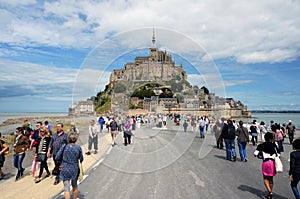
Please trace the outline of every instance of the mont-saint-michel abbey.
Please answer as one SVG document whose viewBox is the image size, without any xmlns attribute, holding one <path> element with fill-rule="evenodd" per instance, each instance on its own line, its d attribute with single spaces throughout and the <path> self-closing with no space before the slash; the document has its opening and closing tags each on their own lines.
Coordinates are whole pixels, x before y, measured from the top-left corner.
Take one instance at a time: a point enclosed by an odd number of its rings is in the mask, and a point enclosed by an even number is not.
<svg viewBox="0 0 300 199">
<path fill-rule="evenodd" d="M 104 91 L 99 92 L 96 96 L 87 101 L 82 101 L 68 109 L 70 115 L 92 114 L 94 109 L 97 112 L 103 112 L 108 111 L 131 114 L 164 113 L 176 113 L 198 115 L 233 117 L 251 117 L 251 113 L 247 109 L 240 101 L 236 101 L 232 98 L 226 98 L 217 96 L 211 92 L 203 85 L 196 85 L 192 86 L 187 80 L 187 74 L 182 64 L 176 65 L 170 54 L 165 50 L 161 52 L 156 45 L 155 33 L 153 29 L 152 42 L 148 56 L 141 56 L 135 57 L 134 62 L 128 62 L 112 71 L 110 77 L 109 82 L 106 86 Z"/>
</svg>

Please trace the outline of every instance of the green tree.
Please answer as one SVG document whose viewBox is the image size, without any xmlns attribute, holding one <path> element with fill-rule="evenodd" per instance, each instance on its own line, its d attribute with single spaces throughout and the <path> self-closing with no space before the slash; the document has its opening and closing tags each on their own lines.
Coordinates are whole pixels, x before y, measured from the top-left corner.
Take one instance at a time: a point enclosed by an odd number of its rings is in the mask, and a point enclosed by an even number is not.
<svg viewBox="0 0 300 199">
<path fill-rule="evenodd" d="M 183 103 L 184 101 L 184 96 L 180 94 L 176 94 L 176 98 L 177 98 L 179 103 Z"/>
<path fill-rule="evenodd" d="M 138 97 L 140 99 L 144 99 L 144 97 L 150 98 L 150 97 L 155 95 L 155 94 L 152 90 L 148 90 L 139 89 L 135 90 L 131 96 L 132 97 Z"/>
<path fill-rule="evenodd" d="M 209 90 L 204 86 L 202 86 L 201 89 L 203 89 L 205 94 L 209 94 Z"/>
<path fill-rule="evenodd" d="M 172 91 L 169 89 L 163 89 L 162 91 L 164 92 L 160 94 L 159 97 L 160 98 L 173 98 L 173 94 L 174 95 Z"/>
</svg>

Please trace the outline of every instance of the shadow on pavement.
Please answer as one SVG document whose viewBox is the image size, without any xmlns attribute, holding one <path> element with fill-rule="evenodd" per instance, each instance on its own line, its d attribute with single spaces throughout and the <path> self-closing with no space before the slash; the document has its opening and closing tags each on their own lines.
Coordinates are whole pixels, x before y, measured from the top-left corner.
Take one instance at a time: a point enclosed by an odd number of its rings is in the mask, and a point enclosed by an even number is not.
<svg viewBox="0 0 300 199">
<path fill-rule="evenodd" d="M 227 160 L 226 159 L 226 155 L 224 151 L 224 156 L 220 155 L 213 155 L 216 157 L 223 160 L 229 161 Z"/>
<path fill-rule="evenodd" d="M 268 194 L 267 191 L 263 191 L 246 185 L 241 185 L 237 188 L 243 191 L 247 191 L 255 195 L 259 198 L 265 199 Z M 284 197 L 273 192 L 273 198 L 280 199 L 289 199 L 286 197 Z"/>
</svg>

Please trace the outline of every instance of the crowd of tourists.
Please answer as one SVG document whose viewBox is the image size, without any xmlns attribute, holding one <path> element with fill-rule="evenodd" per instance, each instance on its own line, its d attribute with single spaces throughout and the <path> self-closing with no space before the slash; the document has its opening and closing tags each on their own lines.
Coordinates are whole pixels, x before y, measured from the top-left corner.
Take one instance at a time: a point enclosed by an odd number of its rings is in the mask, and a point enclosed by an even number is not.
<svg viewBox="0 0 300 199">
<path fill-rule="evenodd" d="M 44 179 L 50 176 L 51 173 L 48 167 L 47 159 L 52 157 L 55 165 L 51 175 L 55 175 L 54 185 L 58 185 L 62 180 L 64 184 L 64 192 L 65 198 L 70 198 L 70 186 L 72 185 L 73 198 L 76 198 L 78 191 L 77 183 L 79 171 L 79 164 L 81 164 L 83 160 L 82 150 L 81 147 L 75 144 L 79 135 L 79 131 L 73 122 L 71 122 L 69 131 L 65 133 L 63 130 L 63 123 L 56 123 L 56 130 L 53 131 L 48 121 L 43 122 L 36 122 L 35 127 L 32 126 L 26 118 L 22 127 L 17 127 L 15 131 L 15 135 L 12 146 L 13 148 L 13 165 L 17 170 L 15 181 L 19 181 L 23 177 L 25 169 L 23 166 L 23 161 L 27 153 L 31 152 L 34 154 L 34 158 L 31 172 L 35 183 L 40 183 Z M 5 159 L 4 153 L 9 151 L 9 148 L 1 138 L 0 153 L 0 174 L 2 179 L 4 175 L 1 169 L 3 166 Z M 39 161 L 39 171 L 37 177 L 35 174 L 36 166 Z M 43 176 L 44 169 L 47 173 Z"/>
<path fill-rule="evenodd" d="M 288 139 L 294 150 L 290 156 L 290 170 L 289 172 L 292 190 L 296 198 L 300 198 L 297 186 L 300 179 L 300 139 L 295 139 L 296 129 L 291 120 L 287 125 L 282 125 L 273 121 L 267 126 L 263 120 L 259 123 L 255 120 L 249 124 L 245 124 L 242 120 L 237 123 L 234 120 L 222 118 L 217 119 L 204 116 L 188 116 L 180 114 L 155 114 L 128 116 L 114 116 L 100 114 L 96 119 L 91 119 L 88 128 L 88 149 L 85 155 L 91 155 L 93 145 L 95 155 L 99 149 L 98 142 L 99 133 L 108 132 L 111 136 L 111 145 L 116 146 L 116 137 L 119 133 L 123 133 L 124 143 L 125 146 L 132 144 L 133 131 L 147 123 L 156 123 L 158 127 L 165 128 L 169 119 L 173 121 L 175 126 L 183 126 L 184 133 L 189 128 L 193 132 L 198 131 L 200 138 L 204 139 L 207 134 L 215 134 L 217 149 L 223 149 L 225 145 L 226 159 L 233 162 L 237 161 L 236 143 L 238 145 L 240 161 L 248 162 L 246 147 L 250 144 L 257 147 L 254 155 L 258 157 L 260 152 L 263 152 L 262 163 L 262 171 L 264 182 L 268 192 L 267 198 L 272 198 L 273 178 L 276 174 L 275 165 L 275 157 L 280 155 L 284 150 L 283 140 Z M 23 161 L 28 151 L 33 151 L 35 157 L 34 162 L 40 162 L 39 172 L 34 181 L 38 183 L 51 175 L 55 175 L 54 186 L 63 181 L 65 198 L 70 198 L 70 186 L 72 186 L 73 197 L 77 198 L 78 188 L 77 182 L 79 175 L 79 169 L 83 159 L 82 148 L 76 144 L 79 135 L 79 131 L 74 122 L 70 122 L 70 128 L 67 132 L 63 132 L 63 123 L 57 123 L 54 131 L 48 121 L 35 123 L 35 129 L 25 118 L 23 127 L 17 127 L 15 133 L 15 137 L 13 141 L 14 157 L 13 164 L 17 171 L 14 181 L 19 181 L 24 174 Z M 5 159 L 5 154 L 9 148 L 5 142 L 1 138 L 0 143 L 0 180 L 4 175 L 2 169 Z M 48 158 L 53 158 L 54 164 L 54 168 L 51 173 L 47 165 Z M 44 171 L 47 173 L 43 176 Z"/>
<path fill-rule="evenodd" d="M 292 145 L 294 151 L 290 155 L 290 168 L 289 172 L 290 180 L 290 185 L 296 199 L 300 199 L 300 196 L 297 187 L 297 185 L 300 179 L 300 138 L 295 139 L 296 129 L 291 120 L 289 120 L 287 125 L 281 125 L 271 120 L 269 125 L 266 125 L 264 121 L 257 123 L 255 119 L 251 124 L 244 124 L 243 121 L 239 121 L 237 126 L 234 120 L 221 118 L 220 120 L 217 120 L 213 126 L 213 131 L 216 138 L 216 144 L 219 149 L 223 149 L 223 142 L 225 143 L 226 155 L 227 160 L 236 162 L 237 156 L 235 145 L 236 141 L 237 143 L 239 151 L 240 160 L 246 162 L 248 161 L 247 157 L 246 146 L 251 144 L 257 147 L 254 153 L 254 156 L 262 159 L 262 169 L 263 181 L 268 193 L 266 198 L 273 199 L 273 192 L 272 192 L 274 184 L 273 177 L 276 175 L 278 168 L 282 164 L 279 157 L 281 152 L 284 152 L 284 147 L 283 142 L 285 138 L 288 138 L 288 142 Z M 279 160 L 279 166 L 276 165 Z M 260 144 L 257 144 L 259 140 Z"/>
</svg>

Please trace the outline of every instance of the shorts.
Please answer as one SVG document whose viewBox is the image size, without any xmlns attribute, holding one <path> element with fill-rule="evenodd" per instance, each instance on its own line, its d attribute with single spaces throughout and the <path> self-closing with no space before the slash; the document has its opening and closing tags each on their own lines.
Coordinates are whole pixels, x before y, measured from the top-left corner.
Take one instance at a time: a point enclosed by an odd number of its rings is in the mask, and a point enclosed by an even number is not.
<svg viewBox="0 0 300 199">
<path fill-rule="evenodd" d="M 276 161 L 268 160 L 266 162 L 265 160 L 262 164 L 262 174 L 265 176 L 274 176 L 276 175 L 275 162 Z"/>
<path fill-rule="evenodd" d="M 112 137 L 116 137 L 116 136 L 118 133 L 118 131 L 111 131 L 111 135 Z"/>
</svg>

